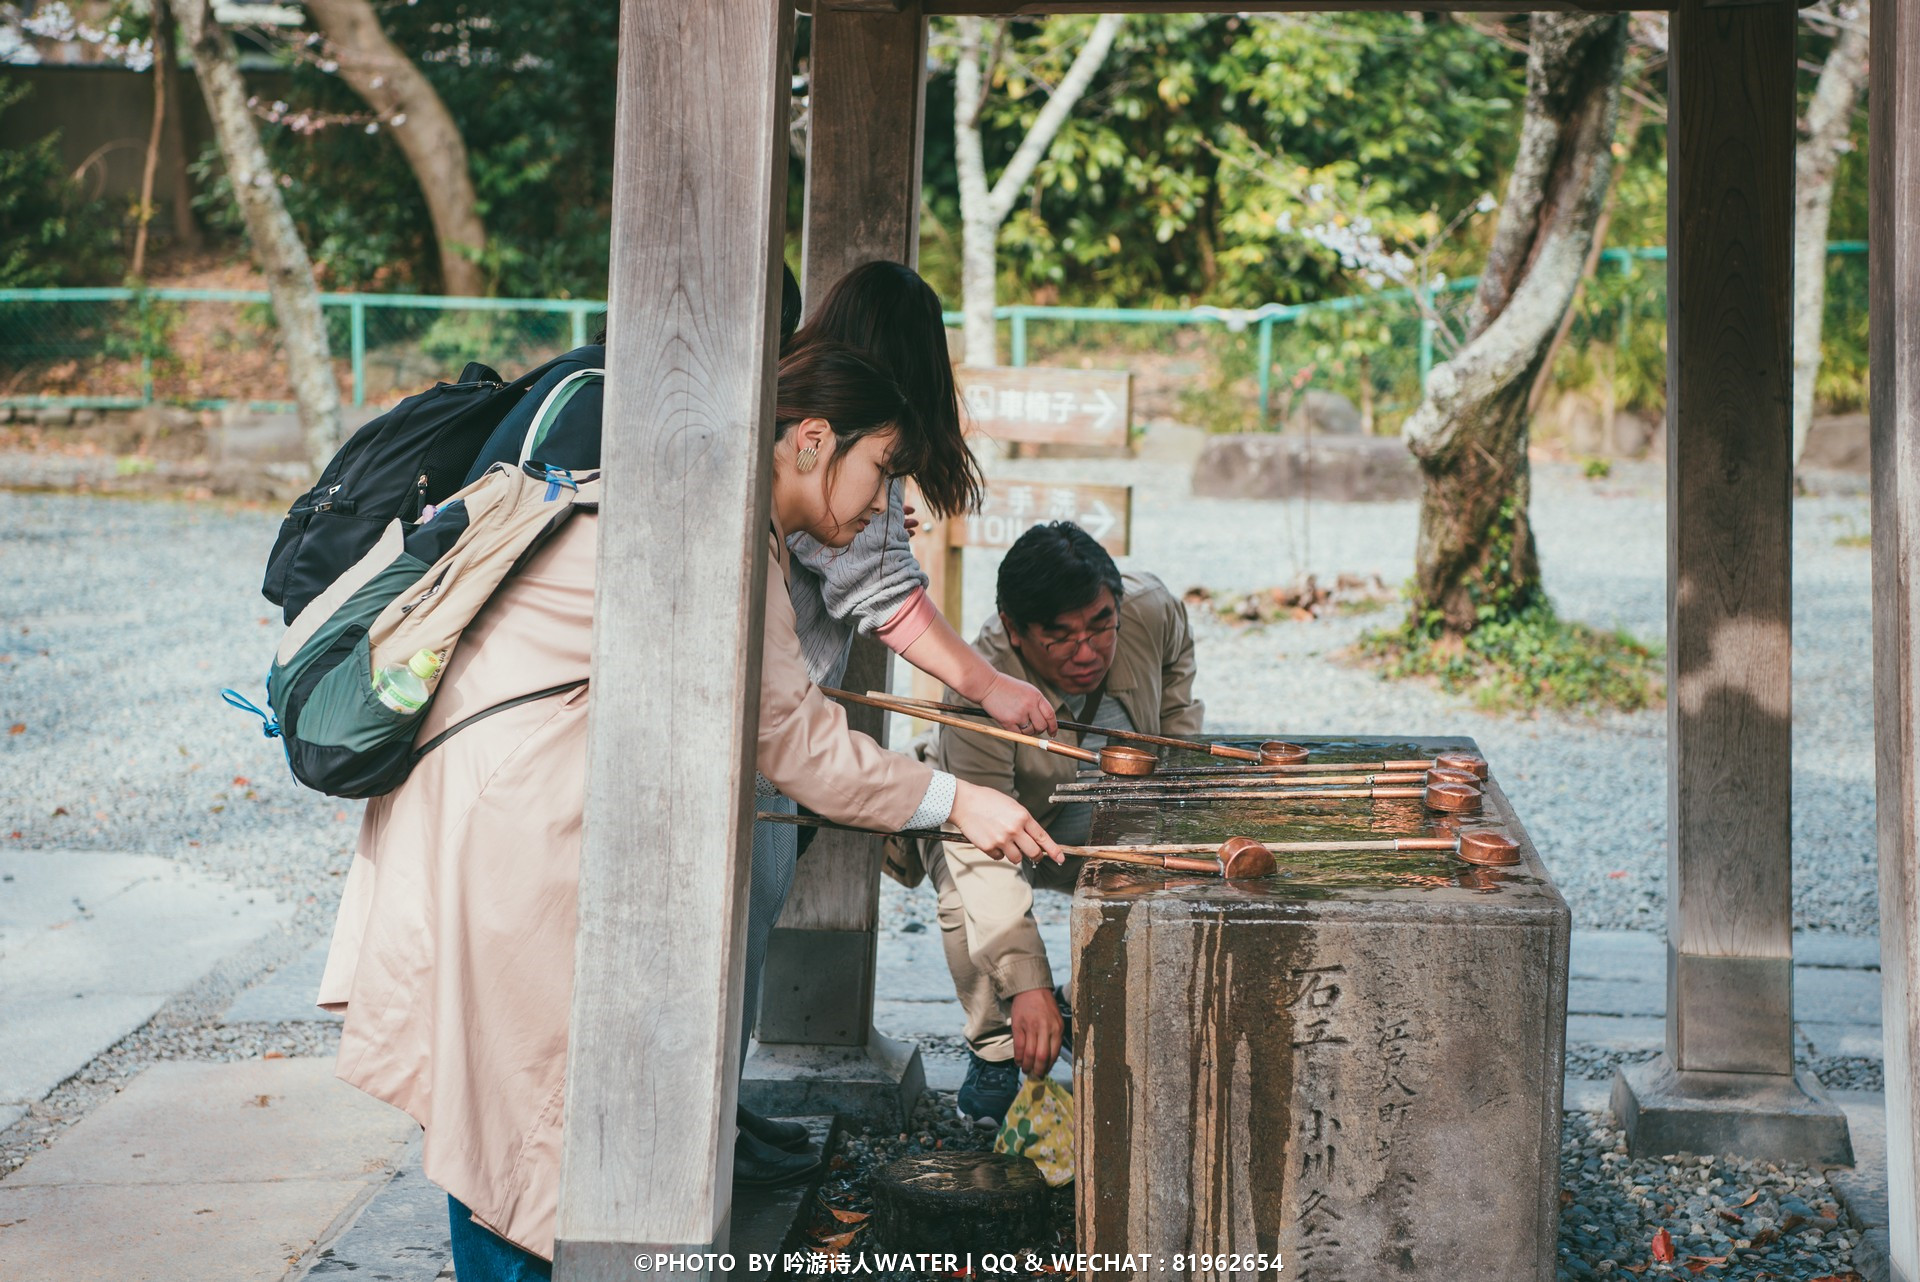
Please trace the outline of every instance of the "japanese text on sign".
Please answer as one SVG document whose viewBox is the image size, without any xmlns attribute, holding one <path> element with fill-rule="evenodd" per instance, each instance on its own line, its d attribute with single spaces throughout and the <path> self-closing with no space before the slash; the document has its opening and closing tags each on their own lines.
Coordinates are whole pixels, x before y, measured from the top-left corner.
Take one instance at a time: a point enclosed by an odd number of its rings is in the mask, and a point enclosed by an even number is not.
<svg viewBox="0 0 1920 1282">
<path fill-rule="evenodd" d="M 1127 444 L 1131 412 L 1131 375 L 1125 371 L 1099 371 L 1029 367 L 960 367 L 955 375 L 973 429 L 998 441 L 1123 447 Z"/>
<path fill-rule="evenodd" d="M 1025 483 L 996 483 L 990 488 L 979 511 L 950 523 L 950 544 L 955 547 L 1008 548 L 1031 526 L 1051 521 L 1070 521 L 1080 526 L 1113 555 L 1126 555 L 1130 549 L 1131 487 L 1119 486 Z"/>
</svg>

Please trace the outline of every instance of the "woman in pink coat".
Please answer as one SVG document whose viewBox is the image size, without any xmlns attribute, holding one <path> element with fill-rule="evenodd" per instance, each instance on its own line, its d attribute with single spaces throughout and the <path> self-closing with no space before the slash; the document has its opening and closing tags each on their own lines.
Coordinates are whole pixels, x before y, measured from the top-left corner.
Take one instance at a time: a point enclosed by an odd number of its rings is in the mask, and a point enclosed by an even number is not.
<svg viewBox="0 0 1920 1282">
<path fill-rule="evenodd" d="M 477 722 L 426 756 L 401 788 L 368 804 L 318 1000 L 346 1015 L 337 1070 L 342 1079 L 410 1113 L 424 1128 L 424 1173 L 451 1197 L 456 1270 L 464 1282 L 547 1276 L 553 1242 L 574 942 L 589 689 L 523 705 Z M 1045 832 L 1017 802 L 887 750 L 848 727 L 844 714 L 807 676 L 786 581 L 791 572 L 786 534 L 803 532 L 827 547 L 843 547 L 888 510 L 888 479 L 911 472 L 926 450 L 920 422 L 892 381 L 852 348 L 820 341 L 793 352 L 779 367 L 769 550 L 779 573 L 768 575 L 757 769 L 779 792 L 829 819 L 882 829 L 951 823 L 973 844 L 1011 859 L 1061 856 Z M 506 583 L 463 636 L 420 733 L 423 740 L 475 711 L 589 674 L 596 520 L 581 515 Z"/>
</svg>

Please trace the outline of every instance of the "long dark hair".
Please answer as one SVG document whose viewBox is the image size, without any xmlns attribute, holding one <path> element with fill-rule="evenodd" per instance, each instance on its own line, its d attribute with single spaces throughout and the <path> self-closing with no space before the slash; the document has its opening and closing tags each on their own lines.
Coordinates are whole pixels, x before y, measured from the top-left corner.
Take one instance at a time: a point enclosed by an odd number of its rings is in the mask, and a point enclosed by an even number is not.
<svg viewBox="0 0 1920 1282">
<path fill-rule="evenodd" d="M 793 425 L 811 417 L 825 419 L 837 438 L 834 453 L 825 463 L 831 476 L 844 452 L 864 437 L 896 427 L 898 435 L 889 456 L 888 469 L 895 474 L 913 474 L 925 457 L 925 441 L 916 415 L 895 381 L 864 354 L 849 345 L 821 340 L 794 346 L 778 365 L 776 396 L 776 440 L 784 438 Z"/>
<path fill-rule="evenodd" d="M 838 342 L 859 349 L 888 372 L 912 408 L 923 450 L 916 467 L 895 467 L 896 472 L 912 475 L 928 506 L 939 516 L 955 516 L 978 508 L 984 485 L 978 466 L 964 439 L 939 298 L 915 271 L 897 262 L 872 261 L 855 268 L 835 283 L 788 349 L 795 353 L 815 342 Z"/>
</svg>

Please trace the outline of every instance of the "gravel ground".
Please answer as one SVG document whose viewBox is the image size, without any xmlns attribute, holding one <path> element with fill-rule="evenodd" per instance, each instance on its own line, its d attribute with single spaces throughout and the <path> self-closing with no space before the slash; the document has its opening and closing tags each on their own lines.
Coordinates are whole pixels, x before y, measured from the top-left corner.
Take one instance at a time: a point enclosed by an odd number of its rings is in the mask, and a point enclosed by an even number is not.
<svg viewBox="0 0 1920 1282">
<path fill-rule="evenodd" d="M 327 933 L 357 823 L 357 809 L 298 789 L 255 722 L 218 702 L 226 685 L 257 699 L 279 620 L 256 592 L 278 513 L 228 505 L 0 493 L 0 707 L 1 839 L 27 847 L 139 851 L 169 856 L 296 902 L 293 927 L 223 966 L 0 1136 L 0 1176 L 153 1060 L 327 1052 L 333 1032 L 308 1026 L 219 1028 L 214 1021 L 238 987 Z M 1583 927 L 1658 929 L 1664 922 L 1665 714 L 1493 718 L 1425 686 L 1387 682 L 1333 658 L 1363 630 L 1392 621 L 1390 613 L 1250 628 L 1198 621 L 1199 688 L 1216 729 L 1315 733 L 1470 734 L 1481 742 Z M 1849 543 L 1868 526 L 1865 497 L 1796 501 L 1795 911 L 1798 926 L 1868 936 L 1876 931 L 1868 551 Z M 1681 1270 L 1689 1255 L 1731 1257 L 1711 1277 L 1844 1275 L 1853 1235 L 1820 1219 L 1829 1198 L 1817 1173 L 1752 1164 L 1628 1163 L 1595 1117 L 1571 1115 L 1564 1148 L 1569 1193 L 1561 1277 L 1583 1278 L 1647 1262 L 1656 1228 L 1673 1232 Z M 1250 504 L 1189 498 L 1182 440 L 1164 431 L 1148 438 L 1141 462 L 1025 460 L 994 465 L 1000 475 L 1134 484 L 1134 567 L 1155 571 L 1174 588 L 1248 589 L 1289 582 L 1299 571 L 1376 573 L 1392 584 L 1409 575 L 1415 505 Z M 1608 482 L 1586 482 L 1569 469 L 1539 468 L 1533 506 L 1548 583 L 1563 614 L 1657 639 L 1664 633 L 1664 502 L 1657 470 L 1622 468 Z M 977 1134 L 943 1129 L 951 1101 L 933 1098 L 907 1138 L 859 1138 L 839 1173 L 850 1197 L 869 1165 L 921 1142 L 981 1143 Z M 882 893 L 888 930 L 931 929 L 934 897 L 887 883 Z M 969 554 L 965 629 L 976 627 L 991 602 L 994 557 Z M 1815 1064 L 1835 1084 L 1872 1088 L 1875 1062 Z M 1065 916 L 1065 897 L 1040 896 L 1041 914 Z"/>
<path fill-rule="evenodd" d="M 1839 1209 L 1822 1174 L 1801 1166 L 1680 1155 L 1629 1161 L 1624 1134 L 1598 1114 L 1568 1113 L 1562 1128 L 1562 1213 L 1559 1278 L 1564 1282 L 1632 1273 L 1644 1277 L 1699 1275 L 1719 1279 L 1844 1279 L 1852 1276 L 1851 1257 L 1861 1234 L 1842 1224 Z M 1656 1235 L 1664 1232 L 1669 1240 L 1663 1253 Z"/>
</svg>

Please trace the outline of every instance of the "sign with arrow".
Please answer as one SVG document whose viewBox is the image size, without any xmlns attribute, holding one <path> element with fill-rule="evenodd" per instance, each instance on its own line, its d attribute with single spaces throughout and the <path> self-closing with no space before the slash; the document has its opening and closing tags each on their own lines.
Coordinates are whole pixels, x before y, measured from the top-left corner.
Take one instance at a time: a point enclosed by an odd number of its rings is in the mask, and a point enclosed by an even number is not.
<svg viewBox="0 0 1920 1282">
<path fill-rule="evenodd" d="M 978 512 L 948 521 L 949 547 L 1008 548 L 1031 526 L 1057 520 L 1073 521 L 1115 556 L 1125 556 L 1130 550 L 1131 486 L 1024 482 L 996 482 L 991 485 Z"/>
<path fill-rule="evenodd" d="M 955 368 L 955 376 L 971 429 L 996 441 L 1118 447 L 1128 445 L 1131 419 L 1131 374 L 1126 371 L 1088 370 L 1039 367 L 961 367 Z"/>
</svg>

